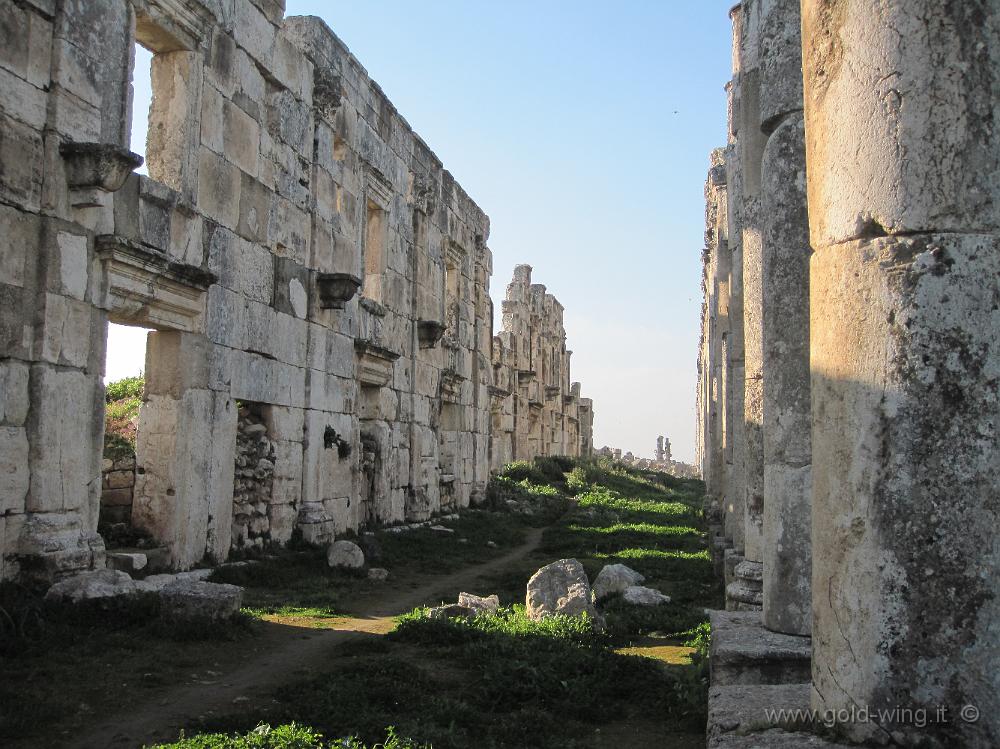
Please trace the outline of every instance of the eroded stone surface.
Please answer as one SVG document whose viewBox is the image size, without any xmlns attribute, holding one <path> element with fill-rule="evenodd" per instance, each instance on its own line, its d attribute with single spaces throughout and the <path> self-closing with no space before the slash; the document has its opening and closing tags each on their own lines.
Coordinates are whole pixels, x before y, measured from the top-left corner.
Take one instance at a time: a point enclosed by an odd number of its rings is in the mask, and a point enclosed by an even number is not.
<svg viewBox="0 0 1000 749">
<path fill-rule="evenodd" d="M 0 19 L 18 46 L 3 54 L 0 88 L 0 236 L 7 238 L 0 262 L 0 454 L 0 578 L 32 575 L 47 580 L 105 566 L 102 538 L 95 533 L 101 509 L 108 524 L 129 524 L 163 550 L 164 569 L 223 562 L 234 549 L 280 547 L 297 534 L 307 543 L 327 546 L 338 532 L 421 521 L 483 499 L 492 458 L 511 459 L 509 411 L 515 397 L 541 406 L 545 418 L 523 421 L 538 454 L 589 454 L 592 405 L 569 380 L 569 353 L 561 336 L 561 306 L 539 286 L 524 295 L 527 337 L 545 368 L 515 364 L 529 391 L 497 386 L 505 361 L 492 335 L 490 221 L 330 29 L 318 17 L 284 17 L 281 3 L 232 0 L 226 3 L 160 4 L 136 25 L 128 3 L 5 4 Z M 101 507 L 105 337 L 107 320 L 150 328 L 134 468 L 104 474 L 106 501 Z M 154 50 L 152 85 L 146 176 L 130 173 L 130 97 L 135 42 Z"/>
<path fill-rule="evenodd" d="M 530 619 L 537 620 L 553 615 L 578 616 L 585 613 L 592 618 L 596 618 L 596 613 L 592 601 L 592 591 L 582 563 L 574 559 L 563 559 L 545 566 L 534 573 L 527 583 L 526 610 Z"/>
</svg>

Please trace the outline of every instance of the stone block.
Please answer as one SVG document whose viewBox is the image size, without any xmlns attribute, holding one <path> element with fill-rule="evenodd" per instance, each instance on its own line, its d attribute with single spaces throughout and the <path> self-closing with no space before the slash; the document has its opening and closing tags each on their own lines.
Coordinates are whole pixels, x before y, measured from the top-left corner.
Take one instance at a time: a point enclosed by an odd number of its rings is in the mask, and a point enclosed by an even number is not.
<svg viewBox="0 0 1000 749">
<path fill-rule="evenodd" d="M 270 67 L 272 52 L 275 42 L 276 28 L 259 9 L 249 2 L 237 2 L 235 8 L 235 15 L 233 29 L 233 39 L 265 69 Z"/>
<path fill-rule="evenodd" d="M 136 585 L 127 573 L 112 569 L 106 569 L 76 575 L 56 583 L 46 592 L 45 600 L 77 603 L 88 600 L 118 598 L 133 596 L 136 592 Z"/>
<path fill-rule="evenodd" d="M 811 679 L 811 642 L 809 638 L 772 632 L 764 627 L 761 613 L 750 611 L 711 611 L 710 616 L 711 622 L 710 681 L 713 686 L 725 686 L 735 684 L 783 684 L 806 683 Z"/>
<path fill-rule="evenodd" d="M 234 163 L 247 175 L 256 177 L 258 172 L 258 156 L 260 149 L 260 128 L 257 121 L 230 100 L 222 100 L 223 152 L 226 159 Z"/>
<path fill-rule="evenodd" d="M 237 290 L 241 292 L 245 297 L 265 305 L 271 305 L 274 295 L 274 281 L 275 277 L 274 262 L 275 258 L 268 249 L 258 244 L 240 239 L 237 246 L 238 258 L 236 264 L 239 283 Z"/>
<path fill-rule="evenodd" d="M 108 568 L 114 570 L 120 571 L 130 575 L 146 568 L 148 561 L 146 554 L 135 552 L 108 552 L 106 556 Z"/>
<path fill-rule="evenodd" d="M 40 133 L 31 127 L 0 112 L 0 163 L 4 163 L 4 168 L 0 175 L 0 199 L 30 211 L 38 211 L 40 207 L 42 181 L 43 157 L 43 146 Z"/>
<path fill-rule="evenodd" d="M 246 174 L 240 174 L 241 186 L 239 195 L 237 232 L 245 238 L 255 242 L 266 243 L 269 239 L 269 226 L 271 215 L 272 192 L 254 178 Z"/>
<path fill-rule="evenodd" d="M 88 245 L 86 236 L 64 232 L 59 232 L 56 238 L 59 260 L 59 292 L 81 301 L 85 298 L 88 286 Z"/>
<path fill-rule="evenodd" d="M 41 130 L 45 123 L 47 93 L 26 80 L 1 68 L 0 69 L 0 90 L 4 91 L 4 113 L 9 116 L 36 130 Z"/>
<path fill-rule="evenodd" d="M 23 428 L 14 426 L 0 427 L 0 514 L 24 511 L 30 476 L 28 462 L 29 451 L 26 433 Z"/>
<path fill-rule="evenodd" d="M 239 612 L 242 601 L 243 588 L 234 585 L 204 582 L 198 580 L 178 579 L 164 586 L 159 593 L 162 615 L 169 620 L 190 622 L 226 620 L 235 617 Z"/>
<path fill-rule="evenodd" d="M 227 228 L 236 229 L 240 222 L 240 209 L 241 173 L 237 167 L 205 147 L 199 150 L 199 192 L 198 207 L 208 216 Z"/>
<path fill-rule="evenodd" d="M 98 401 L 100 389 L 96 377 L 79 371 L 54 367 L 47 364 L 32 365 L 29 393 L 32 408 L 27 419 L 30 449 L 31 485 L 26 506 L 29 512 L 96 511 L 101 481 L 96 439 L 101 430 L 99 411 L 93 405 Z M 90 403 L 90 408 L 80 407 Z"/>
<path fill-rule="evenodd" d="M 308 268 L 288 257 L 274 257 L 274 305 L 277 310 L 300 319 L 305 319 L 308 312 L 308 304 L 307 291 L 310 287 L 310 276 Z"/>
<path fill-rule="evenodd" d="M 0 360 L 0 425 L 13 426 L 23 426 L 27 416 L 29 404 L 28 395 L 28 367 L 26 363 L 12 359 Z"/>
<path fill-rule="evenodd" d="M 107 488 L 102 491 L 101 500 L 101 505 L 111 507 L 124 507 L 131 506 L 133 502 L 133 490 L 131 485 L 127 487 L 111 488 Z"/>
</svg>

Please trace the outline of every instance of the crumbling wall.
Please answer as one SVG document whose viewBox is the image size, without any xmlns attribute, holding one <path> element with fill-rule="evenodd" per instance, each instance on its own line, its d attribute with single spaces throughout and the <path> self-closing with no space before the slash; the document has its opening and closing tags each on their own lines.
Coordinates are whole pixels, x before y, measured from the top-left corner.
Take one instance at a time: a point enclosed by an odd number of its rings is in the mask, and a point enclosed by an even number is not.
<svg viewBox="0 0 1000 749">
<path fill-rule="evenodd" d="M 233 546 L 284 543 L 295 532 L 318 544 L 347 528 L 423 518 L 446 506 L 464 507 L 483 493 L 490 465 L 491 312 L 489 220 L 417 137 L 363 68 L 319 18 L 283 18 L 283 4 L 272 0 L 4 4 L 0 12 L 10 43 L 0 55 L 0 233 L 6 238 L 0 277 L 0 577 L 52 576 L 103 566 L 103 541 L 96 532 L 102 490 L 103 380 L 107 320 L 156 330 L 149 335 L 131 523 L 169 548 L 169 565 L 183 569 L 203 559 L 221 561 Z M 148 177 L 131 172 L 139 162 L 129 151 L 133 43 L 153 51 Z M 237 403 L 260 404 L 274 463 L 265 482 L 254 467 L 236 465 L 245 456 Z M 265 484 L 237 487 L 253 471 Z"/>
<path fill-rule="evenodd" d="M 494 426 L 491 466 L 496 470 L 509 460 L 530 460 L 543 455 L 585 456 L 592 454 L 593 404 L 591 400 L 582 398 L 580 383 L 570 381 L 570 359 L 573 352 L 566 349 L 566 336 L 563 324 L 563 307 L 544 285 L 531 283 L 531 266 L 517 265 L 502 307 L 502 327 L 493 344 L 494 385 L 491 409 Z"/>
</svg>

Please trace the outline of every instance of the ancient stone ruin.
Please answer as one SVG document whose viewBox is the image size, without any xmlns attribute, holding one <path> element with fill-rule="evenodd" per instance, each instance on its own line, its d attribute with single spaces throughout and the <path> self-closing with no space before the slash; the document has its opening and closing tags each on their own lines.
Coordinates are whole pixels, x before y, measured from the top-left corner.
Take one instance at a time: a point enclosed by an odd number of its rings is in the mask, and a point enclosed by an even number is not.
<svg viewBox="0 0 1000 749">
<path fill-rule="evenodd" d="M 729 143 L 711 154 L 706 194 L 702 332 L 698 363 L 698 460 L 707 485 L 717 567 L 726 580 L 727 611 L 713 616 L 709 746 L 831 746 L 819 738 L 778 732 L 740 736 L 768 726 L 761 708 L 808 708 L 850 740 L 907 746 L 995 746 L 1000 744 L 996 525 L 1000 480 L 998 373 L 1000 369 L 1000 320 L 997 301 L 1000 156 L 995 121 L 1000 82 L 1000 10 L 994 2 L 746 0 L 733 7 L 733 77 L 729 85 Z"/>
<path fill-rule="evenodd" d="M 341 531 L 419 520 L 483 499 L 490 470 L 515 457 L 590 452 L 593 406 L 571 382 L 560 305 L 519 266 L 504 311 L 504 331 L 494 340 L 488 220 L 331 30 L 318 17 L 285 17 L 281 0 L 109 0 L 81 3 L 29 0 L 0 7 L 5 46 L 0 52 L 0 363 L 0 578 L 55 578 L 105 565 L 106 539 L 97 533 L 99 513 L 146 540 L 167 570 L 220 562 L 236 551 L 282 545 L 296 534 L 308 543 L 327 544 Z M 134 462 L 102 462 L 107 322 L 150 328 Z M 152 52 L 152 96 L 144 177 L 129 142 L 133 107 L 132 80 L 136 44 Z"/>
<path fill-rule="evenodd" d="M 591 455 L 594 411 L 592 399 L 581 397 L 581 383 L 570 381 L 570 359 L 573 352 L 566 348 L 566 335 L 563 323 L 563 307 L 544 285 L 531 283 L 532 268 L 527 265 L 515 266 L 513 281 L 508 285 L 502 311 L 502 330 L 493 340 L 494 385 L 491 389 L 491 468 L 496 469 L 513 460 L 531 460 L 538 456 L 555 455 L 582 456 Z"/>
</svg>

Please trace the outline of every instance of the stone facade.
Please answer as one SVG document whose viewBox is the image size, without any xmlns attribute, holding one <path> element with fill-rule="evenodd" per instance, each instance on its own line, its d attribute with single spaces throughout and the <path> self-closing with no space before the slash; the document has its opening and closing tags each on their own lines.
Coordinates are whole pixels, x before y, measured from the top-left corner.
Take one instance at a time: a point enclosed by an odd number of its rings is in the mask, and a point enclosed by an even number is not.
<svg viewBox="0 0 1000 749">
<path fill-rule="evenodd" d="M 83 3 L 30 0 L 0 6 L 4 44 L 0 57 L 0 360 L 0 578 L 52 578 L 105 565 L 105 544 L 97 530 L 102 491 L 103 379 L 108 321 L 154 329 L 148 339 L 129 523 L 164 552 L 164 566 L 175 569 L 224 560 L 233 549 L 284 544 L 297 532 L 308 542 L 326 543 L 342 530 L 425 519 L 440 511 L 465 507 L 483 497 L 491 465 L 514 456 L 514 439 L 490 437 L 498 396 L 490 298 L 489 221 L 332 31 L 317 17 L 285 17 L 281 0 L 105 0 Z M 547 364 L 529 393 L 532 365 L 520 359 L 509 403 L 523 403 L 522 418 L 541 403 L 532 451 L 577 453 L 590 444 L 592 405 L 569 383 L 557 301 L 530 289 L 523 298 L 545 326 L 532 329 Z M 152 51 L 152 100 L 146 149 L 149 177 L 133 173 L 140 161 L 129 149 L 135 43 Z"/>
<path fill-rule="evenodd" d="M 512 460 L 527 460 L 546 455 L 589 456 L 593 451 L 593 401 L 581 396 L 581 383 L 571 382 L 570 363 L 572 351 L 567 350 L 562 306 L 554 296 L 547 293 L 545 285 L 532 283 L 530 265 L 517 265 L 502 304 L 502 329 L 493 340 L 494 382 L 491 409 L 492 421 L 491 466 L 495 471 Z"/>
<path fill-rule="evenodd" d="M 934 747 L 1000 745 L 997 516 L 1000 496 L 1000 449 L 994 435 L 999 416 L 1000 335 L 997 227 L 1000 222 L 1000 141 L 994 125 L 1000 85 L 1000 10 L 994 2 L 745 0 L 733 9 L 734 48 L 728 148 L 713 152 L 710 161 L 698 397 L 698 457 L 707 485 L 717 567 L 727 575 L 727 607 L 741 612 L 713 617 L 713 687 L 709 701 L 718 706 L 757 704 L 749 686 L 803 681 L 802 652 L 811 657 L 811 684 L 787 685 L 795 707 L 813 707 L 823 716 L 870 715 L 836 722 L 835 729 L 851 742 Z M 815 745 L 773 732 L 745 738 L 729 732 L 739 721 L 710 719 L 709 746 Z M 762 664 L 773 663 L 781 677 L 762 677 Z M 758 731 L 768 726 L 744 709 Z"/>
</svg>

